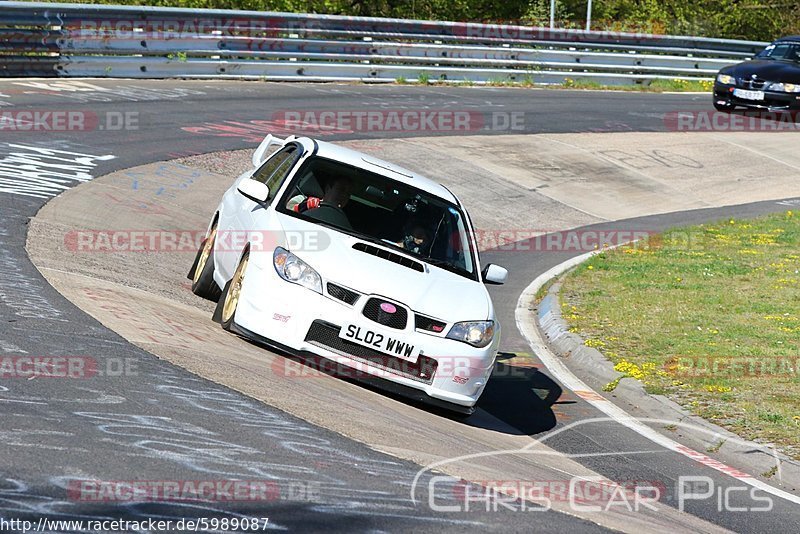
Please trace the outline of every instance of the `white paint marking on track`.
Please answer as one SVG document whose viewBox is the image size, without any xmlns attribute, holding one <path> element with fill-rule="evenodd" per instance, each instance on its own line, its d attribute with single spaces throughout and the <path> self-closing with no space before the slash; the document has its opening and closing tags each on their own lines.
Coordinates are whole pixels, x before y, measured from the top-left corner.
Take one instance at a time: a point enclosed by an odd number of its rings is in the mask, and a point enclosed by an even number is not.
<svg viewBox="0 0 800 534">
<path fill-rule="evenodd" d="M 113 154 L 95 155 L 33 145 L 8 143 L 0 143 L 0 193 L 5 193 L 44 199 L 49 199 L 77 184 L 94 179 L 91 173 L 100 162 L 105 162 L 117 158 Z"/>
<path fill-rule="evenodd" d="M 760 490 L 793 503 L 800 504 L 800 497 L 769 485 L 744 472 L 738 470 L 681 444 L 649 427 L 595 391 L 588 385 L 577 377 L 550 349 L 535 324 L 531 308 L 538 290 L 547 282 L 602 251 L 594 251 L 573 258 L 548 270 L 535 279 L 521 294 L 515 310 L 515 318 L 518 329 L 541 361 L 558 381 L 567 388 L 615 421 L 651 441 L 669 450 L 687 457 Z"/>
<path fill-rule="evenodd" d="M 796 171 L 800 169 L 797 165 L 791 163 L 765 153 L 754 148 L 753 147 L 734 142 L 722 136 L 715 136 L 715 138 L 722 142 L 729 144 L 741 149 L 752 153 L 760 157 L 768 159 L 777 163 L 788 167 Z"/>
</svg>

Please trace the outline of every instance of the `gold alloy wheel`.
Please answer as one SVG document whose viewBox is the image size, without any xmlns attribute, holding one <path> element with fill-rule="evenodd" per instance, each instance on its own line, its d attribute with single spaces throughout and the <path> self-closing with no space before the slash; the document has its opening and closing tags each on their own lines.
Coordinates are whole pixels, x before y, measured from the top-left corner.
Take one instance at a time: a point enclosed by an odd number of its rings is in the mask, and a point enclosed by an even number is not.
<svg viewBox="0 0 800 534">
<path fill-rule="evenodd" d="M 229 289 L 224 302 L 222 317 L 223 322 L 226 323 L 230 321 L 233 316 L 238 305 L 245 270 L 249 260 L 249 255 L 245 255 L 242 259 L 237 268 L 230 283 Z"/>
<path fill-rule="evenodd" d="M 193 282 L 196 284 L 199 280 L 201 275 L 213 249 L 214 240 L 216 235 L 216 226 L 214 226 L 205 242 L 204 247 L 194 273 Z"/>
</svg>

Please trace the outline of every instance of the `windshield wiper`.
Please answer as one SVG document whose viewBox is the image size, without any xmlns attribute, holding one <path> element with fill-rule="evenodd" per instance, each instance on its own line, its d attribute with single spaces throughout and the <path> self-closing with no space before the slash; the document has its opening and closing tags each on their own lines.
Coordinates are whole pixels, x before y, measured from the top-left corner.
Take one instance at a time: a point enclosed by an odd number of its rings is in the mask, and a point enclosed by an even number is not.
<svg viewBox="0 0 800 534">
<path fill-rule="evenodd" d="M 393 243 L 390 243 L 382 239 L 375 237 L 354 230 L 350 232 L 353 236 L 366 241 L 386 247 L 400 248 Z M 401 249 L 402 250 L 405 252 L 405 250 Z"/>
<path fill-rule="evenodd" d="M 452 264 L 448 261 L 435 258 L 426 257 L 422 257 L 423 261 L 454 273 L 459 274 L 466 276 L 471 276 L 471 273 L 470 273 L 464 269 Z"/>
</svg>

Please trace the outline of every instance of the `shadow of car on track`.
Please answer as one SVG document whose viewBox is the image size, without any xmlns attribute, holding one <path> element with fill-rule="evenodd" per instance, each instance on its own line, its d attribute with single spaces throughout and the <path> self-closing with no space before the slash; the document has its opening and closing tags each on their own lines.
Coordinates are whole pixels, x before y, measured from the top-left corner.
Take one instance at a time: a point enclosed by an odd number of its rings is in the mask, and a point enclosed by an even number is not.
<svg viewBox="0 0 800 534">
<path fill-rule="evenodd" d="M 560 386 L 536 367 L 521 367 L 504 362 L 514 358 L 515 354 L 500 352 L 492 375 L 476 407 L 516 430 L 519 435 L 534 435 L 550 430 L 556 426 L 557 420 L 552 408 L 563 392 Z M 491 428 L 493 430 L 509 432 L 500 428 Z M 474 424 L 470 417 L 466 424 Z M 489 429 L 487 425 L 479 425 Z"/>
</svg>

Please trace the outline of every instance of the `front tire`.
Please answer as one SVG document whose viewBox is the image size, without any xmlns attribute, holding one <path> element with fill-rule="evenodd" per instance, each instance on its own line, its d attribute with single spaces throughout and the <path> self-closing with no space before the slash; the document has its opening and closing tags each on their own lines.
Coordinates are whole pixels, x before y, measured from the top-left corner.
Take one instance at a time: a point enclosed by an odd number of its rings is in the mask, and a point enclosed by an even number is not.
<svg viewBox="0 0 800 534">
<path fill-rule="evenodd" d="M 218 305 L 219 319 L 224 330 L 230 331 L 234 323 L 236 312 L 241 295 L 241 291 L 245 273 L 249 260 L 249 251 L 246 251 L 242 257 L 230 281 L 226 285 L 225 290 L 219 300 Z"/>
<path fill-rule="evenodd" d="M 192 292 L 196 295 L 206 299 L 215 301 L 219 299 L 221 292 L 218 285 L 214 280 L 214 246 L 217 230 L 216 223 L 212 228 L 208 236 L 203 242 L 197 257 L 192 280 Z"/>
<path fill-rule="evenodd" d="M 734 105 L 736 104 L 727 103 L 721 104 L 715 99 L 713 103 L 714 106 L 717 111 L 726 112 L 730 112 L 734 110 L 736 106 Z"/>
</svg>

